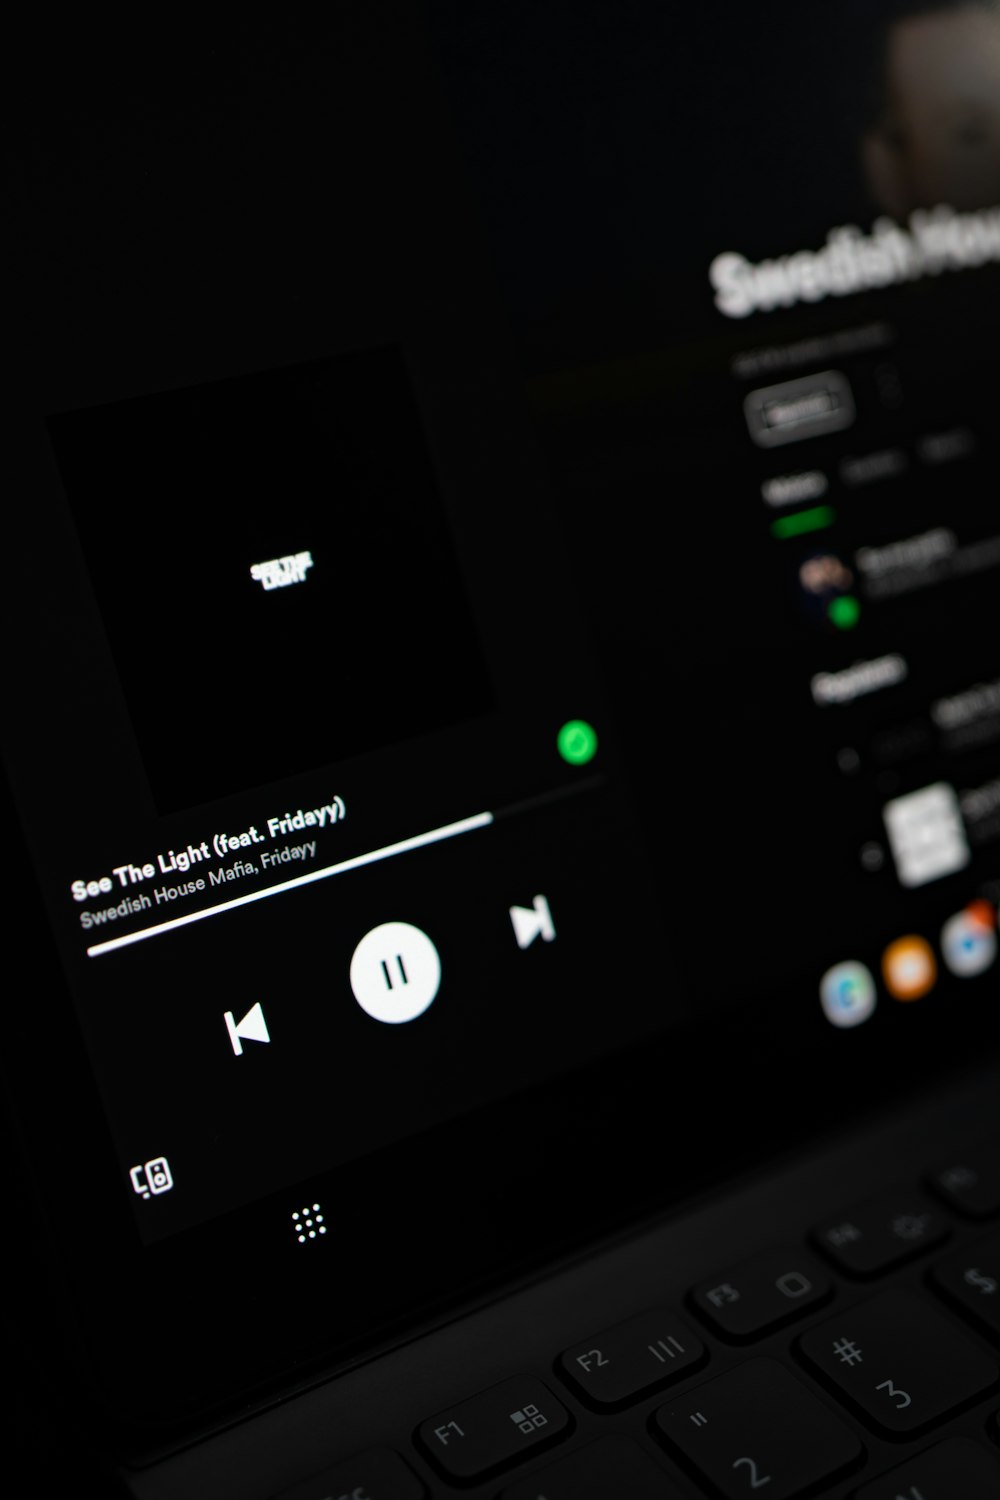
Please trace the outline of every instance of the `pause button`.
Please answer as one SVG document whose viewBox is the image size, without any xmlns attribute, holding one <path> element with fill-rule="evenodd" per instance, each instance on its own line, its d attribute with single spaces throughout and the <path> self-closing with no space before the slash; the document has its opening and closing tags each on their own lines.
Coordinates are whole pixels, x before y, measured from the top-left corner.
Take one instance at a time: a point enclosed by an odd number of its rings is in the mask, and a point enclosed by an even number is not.
<svg viewBox="0 0 1000 1500">
<path fill-rule="evenodd" d="M 400 922 L 383 923 L 368 932 L 357 945 L 350 964 L 350 982 L 357 1003 L 372 1019 L 389 1024 L 399 1024 L 413 1020 L 427 1010 L 438 993 L 441 977 L 441 963 L 436 947 L 426 933 L 411 924 Z"/>
</svg>

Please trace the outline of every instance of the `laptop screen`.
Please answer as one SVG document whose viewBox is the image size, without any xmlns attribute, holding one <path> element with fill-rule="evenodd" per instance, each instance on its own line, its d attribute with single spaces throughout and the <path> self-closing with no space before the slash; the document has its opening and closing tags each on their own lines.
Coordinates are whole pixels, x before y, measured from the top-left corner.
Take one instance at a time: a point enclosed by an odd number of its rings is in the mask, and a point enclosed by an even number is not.
<svg viewBox="0 0 1000 1500">
<path fill-rule="evenodd" d="M 57 110 L 28 119 L 30 230 L 22 245 L 28 308 L 14 551 L 35 564 L 11 569 L 9 772 L 63 978 L 74 1099 L 96 1091 L 101 1107 L 76 1204 L 101 1207 L 78 1262 L 134 1281 L 154 1266 L 180 1309 L 206 1267 L 228 1265 L 248 1242 L 271 1278 L 263 1349 L 343 1346 L 680 1197 L 893 1093 L 974 1050 L 987 1017 L 1000 895 L 1000 671 L 991 606 L 999 563 L 992 378 L 1000 252 L 1000 19 L 992 5 L 842 5 L 823 27 L 803 31 L 790 4 L 760 16 L 550 3 L 487 11 L 440 3 L 383 28 L 359 10 L 314 38 L 242 35 L 212 49 L 168 48 L 143 79 L 109 73 L 97 104 L 66 76 Z M 288 1311 L 337 1268 L 329 1320 L 291 1333 Z M 31 1072 L 44 1054 L 45 1015 L 23 1020 Z M 654 1171 L 648 1150 L 685 1138 Z"/>
</svg>

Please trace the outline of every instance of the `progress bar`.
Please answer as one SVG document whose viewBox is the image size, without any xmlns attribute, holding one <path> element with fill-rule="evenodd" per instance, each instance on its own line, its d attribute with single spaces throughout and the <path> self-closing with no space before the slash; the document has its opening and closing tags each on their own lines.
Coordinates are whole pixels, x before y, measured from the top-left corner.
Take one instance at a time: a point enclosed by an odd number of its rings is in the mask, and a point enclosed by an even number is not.
<svg viewBox="0 0 1000 1500">
<path fill-rule="evenodd" d="M 86 950 L 89 957 L 96 957 L 264 899 L 374 863 L 489 826 L 494 822 L 494 814 L 487 811 L 457 821 L 263 889 L 144 928 L 130 934 L 93 945 Z"/>
</svg>

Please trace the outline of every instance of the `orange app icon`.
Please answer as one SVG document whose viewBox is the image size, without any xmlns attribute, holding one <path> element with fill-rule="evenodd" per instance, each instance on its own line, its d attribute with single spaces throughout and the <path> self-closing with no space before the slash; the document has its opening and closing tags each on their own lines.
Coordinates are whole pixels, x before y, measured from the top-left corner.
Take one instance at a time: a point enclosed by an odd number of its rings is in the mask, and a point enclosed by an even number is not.
<svg viewBox="0 0 1000 1500">
<path fill-rule="evenodd" d="M 934 986 L 937 976 L 937 965 L 932 949 L 925 939 L 916 935 L 908 935 L 895 940 L 886 949 L 882 958 L 882 974 L 887 989 L 891 996 L 899 1001 L 914 1001 L 926 995 Z"/>
</svg>

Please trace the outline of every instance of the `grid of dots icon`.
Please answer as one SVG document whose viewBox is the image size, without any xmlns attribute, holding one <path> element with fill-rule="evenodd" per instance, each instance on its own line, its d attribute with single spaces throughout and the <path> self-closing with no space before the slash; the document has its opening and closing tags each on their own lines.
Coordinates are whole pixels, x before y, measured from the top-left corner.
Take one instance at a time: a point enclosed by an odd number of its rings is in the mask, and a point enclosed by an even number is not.
<svg viewBox="0 0 1000 1500">
<path fill-rule="evenodd" d="M 319 1236 L 326 1235 L 326 1227 L 323 1221 L 324 1217 L 317 1202 L 310 1206 L 306 1205 L 301 1211 L 292 1213 L 293 1228 L 299 1243 L 304 1243 L 308 1240 L 314 1240 Z"/>
</svg>

